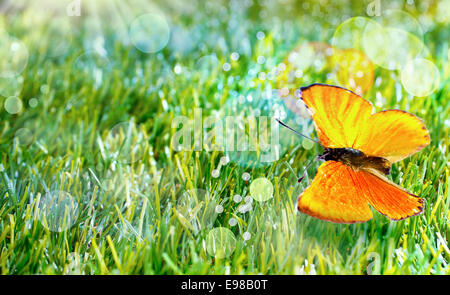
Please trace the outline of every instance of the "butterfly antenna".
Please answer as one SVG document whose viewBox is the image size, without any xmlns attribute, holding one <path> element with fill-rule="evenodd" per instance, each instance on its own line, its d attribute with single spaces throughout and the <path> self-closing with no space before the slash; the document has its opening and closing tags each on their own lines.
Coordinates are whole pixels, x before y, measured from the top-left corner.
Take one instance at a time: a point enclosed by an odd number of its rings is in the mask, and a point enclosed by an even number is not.
<svg viewBox="0 0 450 295">
<path fill-rule="evenodd" d="M 315 161 L 311 161 L 304 169 L 304 171 L 302 177 L 298 178 L 298 183 L 299 183 L 305 178 L 307 171 L 307 170 L 314 162 Z"/>
<path fill-rule="evenodd" d="M 322 146 L 323 145 L 319 142 L 301 133 L 290 127 L 283 122 L 276 118 L 275 119 L 276 121 L 284 127 L 290 130 L 298 135 L 299 135 L 316 143 Z"/>
<path fill-rule="evenodd" d="M 290 127 L 283 122 L 276 118 L 275 119 L 276 121 L 284 127 L 299 135 L 312 141 L 322 146 L 323 145 L 319 142 L 305 135 Z M 303 176 L 298 179 L 298 183 L 299 183 L 305 178 L 307 171 L 307 169 L 316 161 L 311 161 L 305 168 L 303 174 Z M 321 155 L 324 157 L 325 155 L 326 154 Z M 322 158 L 317 158 L 320 159 Z"/>
<path fill-rule="evenodd" d="M 298 178 L 298 183 L 299 183 L 305 178 L 307 171 L 308 168 L 317 160 L 325 160 L 327 155 L 330 153 L 327 151 L 326 150 L 323 154 L 319 155 L 316 159 L 311 161 L 304 169 L 304 171 L 302 177 Z"/>
</svg>

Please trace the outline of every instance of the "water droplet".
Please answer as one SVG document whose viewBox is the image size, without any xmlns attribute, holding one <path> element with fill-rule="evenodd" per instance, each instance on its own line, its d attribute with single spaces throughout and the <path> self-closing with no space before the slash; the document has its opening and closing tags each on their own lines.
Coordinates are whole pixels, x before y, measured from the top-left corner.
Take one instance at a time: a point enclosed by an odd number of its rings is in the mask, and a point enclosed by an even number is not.
<svg viewBox="0 0 450 295">
<path fill-rule="evenodd" d="M 212 170 L 211 174 L 213 178 L 218 178 L 220 175 L 220 171 L 217 169 L 213 169 L 215 170 Z"/>
<path fill-rule="evenodd" d="M 182 69 L 180 65 L 179 64 L 175 64 L 177 65 L 174 67 L 174 73 L 178 75 L 179 74 L 182 72 Z"/>
<path fill-rule="evenodd" d="M 248 181 L 250 178 L 250 174 L 246 172 L 242 174 L 242 178 L 244 181 Z"/>
<path fill-rule="evenodd" d="M 54 191 L 46 194 L 41 199 L 38 206 L 40 214 L 40 220 L 43 226 L 47 228 L 48 230 L 56 232 L 61 232 L 66 230 L 70 228 L 75 222 L 78 216 L 79 211 L 77 202 L 69 193 L 62 191 Z"/>
<path fill-rule="evenodd" d="M 266 60 L 264 56 L 258 56 L 257 59 L 257 63 L 259 64 L 263 64 L 265 61 Z"/>
<path fill-rule="evenodd" d="M 272 198 L 273 192 L 273 187 L 272 183 L 266 178 L 263 177 L 255 179 L 251 184 L 250 187 L 250 194 L 252 198 L 260 202 L 262 202 L 266 201 L 271 198 Z"/>
<path fill-rule="evenodd" d="M 133 121 L 129 122 L 124 122 L 117 124 L 110 130 L 105 139 L 105 145 L 108 150 L 117 162 L 124 164 L 130 164 L 138 161 L 144 156 L 146 148 L 146 138 L 144 133 L 139 131 Z"/>
<path fill-rule="evenodd" d="M 12 96 L 10 97 L 9 97 L 5 100 L 4 105 L 6 111 L 11 114 L 15 114 L 19 113 L 22 109 L 23 105 L 21 99 L 17 97 L 13 96 Z"/>
<path fill-rule="evenodd" d="M 228 156 L 224 156 L 220 158 L 220 163 L 221 165 L 225 165 L 229 163 L 230 160 Z"/>
<path fill-rule="evenodd" d="M 206 249 L 209 255 L 216 257 L 214 258 L 222 259 L 228 257 L 233 253 L 236 246 L 236 239 L 233 233 L 228 229 L 224 227 L 218 227 L 211 230 L 208 234 L 206 241 Z"/>
<path fill-rule="evenodd" d="M 265 37 L 265 33 L 261 31 L 258 31 L 256 35 L 257 39 L 260 40 L 264 39 Z"/>
<path fill-rule="evenodd" d="M 38 100 L 35 98 L 31 98 L 28 103 L 29 103 L 29 106 L 33 108 L 35 108 L 38 104 Z"/>
<path fill-rule="evenodd" d="M 219 214 L 223 212 L 224 210 L 223 206 L 221 205 L 217 205 L 215 209 L 215 212 Z"/>
<path fill-rule="evenodd" d="M 251 238 L 251 234 L 248 232 L 244 232 L 243 235 L 243 239 L 247 241 L 248 240 Z"/>
<path fill-rule="evenodd" d="M 34 140 L 34 136 L 32 132 L 29 129 L 25 128 L 20 128 L 22 129 L 18 129 L 15 133 L 15 136 L 21 145 L 30 145 Z"/>
<path fill-rule="evenodd" d="M 200 230 L 206 228 L 211 228 L 217 218 L 218 214 L 216 211 L 218 206 L 219 206 L 215 200 L 215 197 L 209 193 L 205 190 L 201 189 L 193 189 L 184 191 L 177 201 L 177 212 L 184 218 L 183 220 L 188 222 L 196 234 Z"/>
<path fill-rule="evenodd" d="M 242 196 L 238 195 L 236 195 L 233 197 L 233 201 L 236 203 L 238 203 L 242 201 Z"/>
<path fill-rule="evenodd" d="M 229 71 L 231 69 L 231 65 L 228 63 L 224 63 L 223 66 L 223 70 L 225 71 Z"/>
</svg>

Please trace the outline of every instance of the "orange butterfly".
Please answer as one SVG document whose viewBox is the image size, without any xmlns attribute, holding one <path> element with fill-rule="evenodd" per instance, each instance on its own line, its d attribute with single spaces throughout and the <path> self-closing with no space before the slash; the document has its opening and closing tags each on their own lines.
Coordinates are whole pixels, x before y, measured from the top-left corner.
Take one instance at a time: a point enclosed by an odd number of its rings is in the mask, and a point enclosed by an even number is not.
<svg viewBox="0 0 450 295">
<path fill-rule="evenodd" d="M 358 95 L 344 88 L 322 84 L 313 84 L 309 86 L 300 88 L 302 99 L 311 112 L 318 136 L 325 150 L 318 158 L 326 161 L 319 168 L 315 177 L 311 184 L 298 198 L 298 210 L 311 216 L 324 220 L 339 223 L 347 223 L 366 222 L 373 217 L 369 204 L 382 214 L 393 220 L 399 220 L 419 214 L 423 211 L 424 200 L 388 180 L 384 175 L 388 175 L 392 163 L 399 161 L 421 150 L 430 143 L 429 132 L 421 119 L 410 113 L 399 110 L 388 110 L 372 114 L 373 106 Z"/>
</svg>

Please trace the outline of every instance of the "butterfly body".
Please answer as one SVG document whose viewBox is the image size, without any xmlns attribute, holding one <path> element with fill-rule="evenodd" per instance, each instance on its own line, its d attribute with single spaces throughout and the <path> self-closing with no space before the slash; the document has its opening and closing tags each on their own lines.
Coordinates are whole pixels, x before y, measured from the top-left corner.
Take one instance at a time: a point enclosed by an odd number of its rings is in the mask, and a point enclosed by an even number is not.
<svg viewBox="0 0 450 295">
<path fill-rule="evenodd" d="M 370 206 L 382 214 L 393 220 L 400 220 L 422 213 L 425 200 L 407 191 L 387 178 L 392 164 L 401 160 L 425 148 L 430 142 L 429 133 L 423 121 L 413 114 L 400 110 L 388 110 L 374 113 L 372 104 L 353 92 L 337 86 L 322 84 L 314 84 L 300 88 L 300 96 L 312 116 L 320 143 L 324 147 L 324 151 L 318 158 L 326 161 L 319 166 L 315 177 L 308 188 L 298 197 L 297 206 L 299 211 L 322 220 L 340 223 L 366 222 L 373 217 Z"/>
<path fill-rule="evenodd" d="M 325 152 L 319 155 L 319 159 L 322 159 L 326 161 L 338 161 L 350 167 L 355 170 L 366 169 L 374 169 L 379 172 L 383 174 L 388 175 L 390 171 L 391 164 L 388 160 L 381 157 L 371 156 L 365 155 L 362 151 L 350 148 L 325 148 Z"/>
</svg>

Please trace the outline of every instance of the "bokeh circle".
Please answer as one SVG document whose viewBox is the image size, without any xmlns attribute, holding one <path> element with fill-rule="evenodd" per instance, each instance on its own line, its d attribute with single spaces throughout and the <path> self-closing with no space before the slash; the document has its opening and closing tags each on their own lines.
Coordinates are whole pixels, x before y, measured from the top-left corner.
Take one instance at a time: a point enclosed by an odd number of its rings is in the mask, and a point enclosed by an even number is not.
<svg viewBox="0 0 450 295">
<path fill-rule="evenodd" d="M 165 47 L 169 41 L 170 35 L 170 28 L 164 16 L 160 14 L 152 13 L 148 13 L 139 16 L 131 23 L 129 33 L 131 41 L 136 48 L 141 51 L 145 53 L 154 53 L 159 51 Z"/>
<path fill-rule="evenodd" d="M 40 220 L 43 226 L 49 230 L 55 232 L 62 232 L 70 228 L 75 223 L 79 213 L 79 209 L 77 201 L 69 193 L 62 191 L 58 190 L 46 193 L 40 200 L 39 204 Z"/>
<path fill-rule="evenodd" d="M 20 74 L 25 68 L 27 64 L 28 60 L 28 50 L 26 46 L 20 40 L 5 33 L 0 33 L 0 76 L 2 78 L 9 78 L 14 77 Z"/>
<path fill-rule="evenodd" d="M 235 236 L 232 231 L 227 228 L 223 227 L 216 227 L 209 232 L 206 239 L 206 249 L 209 255 L 213 256 L 218 259 L 223 259 L 229 257 L 233 253 L 236 246 L 236 240 Z"/>
<path fill-rule="evenodd" d="M 409 61 L 401 71 L 401 82 L 406 91 L 411 94 L 418 97 L 422 97 L 427 96 L 431 94 L 438 88 L 440 80 L 440 74 L 438 69 L 435 64 L 431 61 L 426 59 L 420 58 L 416 58 L 416 59 Z"/>
<path fill-rule="evenodd" d="M 252 198 L 259 202 L 264 202 L 272 198 L 274 189 L 272 183 L 268 179 L 264 177 L 260 177 L 252 181 L 250 185 L 250 194 Z"/>
<path fill-rule="evenodd" d="M 121 122 L 112 127 L 105 139 L 104 144 L 108 152 L 117 163 L 126 164 L 132 164 L 142 159 L 146 152 L 146 146 L 147 138 L 145 135 L 133 121 Z"/>
</svg>

